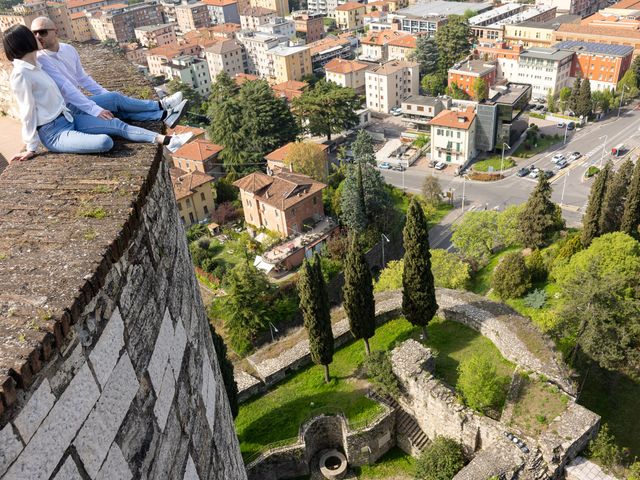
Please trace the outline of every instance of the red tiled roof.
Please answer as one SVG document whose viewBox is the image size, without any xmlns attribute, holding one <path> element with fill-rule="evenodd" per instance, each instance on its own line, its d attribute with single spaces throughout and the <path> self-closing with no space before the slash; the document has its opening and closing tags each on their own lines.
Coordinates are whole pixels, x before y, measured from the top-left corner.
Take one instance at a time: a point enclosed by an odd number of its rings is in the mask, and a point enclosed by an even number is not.
<svg viewBox="0 0 640 480">
<path fill-rule="evenodd" d="M 226 6 L 239 3 L 236 1 L 238 0 L 203 0 L 201 1 L 207 5 L 216 6 Z"/>
<path fill-rule="evenodd" d="M 355 2 L 347 2 L 335 8 L 336 11 L 347 11 L 354 10 L 362 8 L 365 8 L 365 5 Z"/>
<path fill-rule="evenodd" d="M 379 45 L 383 45 L 387 44 L 392 41 L 399 38 L 411 35 L 408 33 L 395 30 L 385 30 L 378 32 L 371 32 L 365 37 L 361 39 L 361 44 Z"/>
<path fill-rule="evenodd" d="M 197 188 L 207 183 L 214 181 L 214 178 L 199 171 L 194 171 L 190 173 L 172 166 L 169 171 L 175 195 L 177 200 L 188 197 L 196 193 Z"/>
<path fill-rule="evenodd" d="M 254 75 L 242 73 L 237 73 L 234 78 L 234 80 L 237 85 L 241 85 L 247 81 L 251 81 L 258 80 L 259 77 L 258 77 Z"/>
<path fill-rule="evenodd" d="M 476 115 L 472 107 L 468 107 L 465 111 L 443 110 L 428 123 L 431 125 L 468 130 L 473 122 Z"/>
<path fill-rule="evenodd" d="M 414 35 L 405 35 L 407 36 L 402 36 L 394 39 L 388 42 L 388 46 L 394 46 L 406 48 L 416 48 L 417 40 Z"/>
<path fill-rule="evenodd" d="M 173 155 L 175 157 L 198 161 L 204 161 L 218 154 L 224 147 L 221 146 L 204 139 L 197 139 L 180 147 Z"/>
<path fill-rule="evenodd" d="M 283 162 L 287 155 L 291 147 L 296 142 L 291 142 L 273 151 L 265 156 L 265 159 L 269 161 L 279 162 Z M 322 151 L 326 151 L 328 149 L 328 145 L 320 144 L 313 144 L 317 145 Z"/>
<path fill-rule="evenodd" d="M 172 129 L 167 129 L 167 135 L 176 135 L 184 133 L 191 132 L 193 135 L 192 139 L 195 139 L 204 135 L 206 130 L 196 127 L 178 125 Z"/>
<path fill-rule="evenodd" d="M 325 66 L 325 71 L 328 72 L 344 74 L 362 70 L 367 69 L 369 65 L 364 63 L 353 60 L 347 60 L 339 58 L 335 58 L 328 62 Z"/>
<path fill-rule="evenodd" d="M 241 190 L 252 193 L 262 202 L 271 205 L 284 211 L 284 210 L 297 204 L 325 188 L 326 185 L 307 176 L 293 173 L 283 172 L 270 176 L 260 172 L 254 172 L 234 182 L 234 186 L 238 187 Z"/>
</svg>

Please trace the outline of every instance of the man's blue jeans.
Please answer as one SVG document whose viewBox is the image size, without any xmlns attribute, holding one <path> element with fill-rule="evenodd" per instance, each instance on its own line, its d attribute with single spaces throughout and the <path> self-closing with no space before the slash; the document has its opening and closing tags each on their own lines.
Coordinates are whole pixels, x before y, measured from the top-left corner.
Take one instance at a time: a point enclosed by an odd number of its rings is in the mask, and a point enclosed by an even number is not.
<svg viewBox="0 0 640 480">
<path fill-rule="evenodd" d="M 89 98 L 99 106 L 111 112 L 118 117 L 125 120 L 142 121 L 160 120 L 164 111 L 156 100 L 142 100 L 129 97 L 117 92 L 108 92 L 108 93 L 90 96 Z"/>
</svg>

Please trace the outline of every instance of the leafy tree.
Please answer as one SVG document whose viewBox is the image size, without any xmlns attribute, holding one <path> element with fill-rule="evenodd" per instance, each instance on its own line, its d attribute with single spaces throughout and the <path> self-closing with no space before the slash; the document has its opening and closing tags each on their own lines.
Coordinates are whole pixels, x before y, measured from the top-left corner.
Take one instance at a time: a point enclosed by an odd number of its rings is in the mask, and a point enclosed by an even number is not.
<svg viewBox="0 0 640 480">
<path fill-rule="evenodd" d="M 436 287 L 456 289 L 464 289 L 470 278 L 470 270 L 469 265 L 461 260 L 458 256 L 443 249 L 433 249 L 431 252 L 431 267 L 433 274 Z"/>
<path fill-rule="evenodd" d="M 577 115 L 587 117 L 592 115 L 591 91 L 590 86 L 590 82 L 588 77 L 581 82 L 580 88 L 579 95 L 577 99 L 575 112 Z"/>
<path fill-rule="evenodd" d="M 421 82 L 421 86 L 424 93 L 428 95 L 435 96 L 442 95 L 445 91 L 445 79 L 442 75 L 438 74 L 427 74 L 422 78 Z"/>
<path fill-rule="evenodd" d="M 313 260 L 305 260 L 300 270 L 298 282 L 298 291 L 300 302 L 300 309 L 302 313 L 305 328 L 308 334 L 311 357 L 313 362 L 324 367 L 324 378 L 326 383 L 330 382 L 329 367 L 333 359 L 334 343 L 329 310 L 327 292 L 320 264 L 320 259 L 316 253 Z"/>
<path fill-rule="evenodd" d="M 538 282 L 546 280 L 548 273 L 544 258 L 540 250 L 537 249 L 532 251 L 532 252 L 529 256 L 525 258 L 526 267 L 530 275 L 532 282 Z"/>
<path fill-rule="evenodd" d="M 393 372 L 391 363 L 388 352 L 378 351 L 373 351 L 367 358 L 364 363 L 368 378 L 373 383 L 377 390 L 381 390 L 385 394 L 395 397 L 400 396 L 400 389 L 397 377 Z"/>
<path fill-rule="evenodd" d="M 462 360 L 458 368 L 459 375 L 456 388 L 463 398 L 466 405 L 473 409 L 482 413 L 486 412 L 488 408 L 498 406 L 505 393 L 505 378 L 498 375 L 495 365 L 486 355 L 479 354 L 475 354 L 470 357 Z"/>
<path fill-rule="evenodd" d="M 527 291 L 530 286 L 530 274 L 527 268 L 523 257 L 520 252 L 510 252 L 505 255 L 495 269 L 491 281 L 491 285 L 495 293 L 503 300 L 511 298 L 519 298 Z"/>
<path fill-rule="evenodd" d="M 402 306 L 403 314 L 411 324 L 422 327 L 424 338 L 427 339 L 427 331 L 426 327 L 437 311 L 438 305 L 436 301 L 434 280 L 431 270 L 431 256 L 430 252 L 427 222 L 422 209 L 415 197 L 410 203 L 403 234 L 405 250 L 403 277 L 403 293 Z"/>
<path fill-rule="evenodd" d="M 588 247 L 593 239 L 602 233 L 600 228 L 604 199 L 611 174 L 612 166 L 610 160 L 601 171 L 597 175 L 591 188 L 588 205 L 583 218 L 582 243 L 584 247 Z"/>
<path fill-rule="evenodd" d="M 352 145 L 352 150 L 355 162 L 366 163 L 376 166 L 375 152 L 373 146 L 373 140 L 370 134 L 365 129 L 359 130 L 355 140 Z"/>
<path fill-rule="evenodd" d="M 437 72 L 439 55 L 437 46 L 434 38 L 427 35 L 418 35 L 416 41 L 416 48 L 412 56 L 414 61 L 418 62 L 420 67 L 420 75 L 431 75 Z"/>
<path fill-rule="evenodd" d="M 640 480 L 640 461 L 636 461 L 630 465 L 629 470 L 629 475 L 626 480 Z"/>
<path fill-rule="evenodd" d="M 630 70 L 633 70 L 636 74 L 638 79 L 639 77 L 640 79 L 640 60 L 637 58 L 639 57 L 635 57 L 631 65 Z"/>
<path fill-rule="evenodd" d="M 608 233 L 620 230 L 624 209 L 624 205 L 628 192 L 633 172 L 634 165 L 630 158 L 626 159 L 615 174 L 615 176 L 610 172 L 609 177 L 613 176 L 606 188 L 599 224 L 599 230 L 601 234 Z"/>
<path fill-rule="evenodd" d="M 551 196 L 552 190 L 547 178 L 542 174 L 535 189 L 531 194 L 523 210 L 520 215 L 521 235 L 521 241 L 526 247 L 533 248 L 541 248 L 547 245 L 552 239 L 556 232 L 563 228 L 564 224 L 559 206 L 551 201 Z"/>
<path fill-rule="evenodd" d="M 601 427 L 597 435 L 589 444 L 589 456 L 599 461 L 605 468 L 610 469 L 621 464 L 622 460 L 622 452 L 620 448 L 617 444 L 614 436 L 609 431 L 609 426 L 605 423 Z"/>
<path fill-rule="evenodd" d="M 640 239 L 640 233 L 639 229 L 640 225 L 640 161 L 636 161 L 627 197 L 624 206 L 624 211 L 621 223 L 621 230 L 638 239 Z"/>
<path fill-rule="evenodd" d="M 416 463 L 415 480 L 451 480 L 464 465 L 465 461 L 462 446 L 454 440 L 443 436 L 437 436 L 433 442 L 427 446 L 420 456 Z"/>
<path fill-rule="evenodd" d="M 560 108 L 563 113 L 567 108 L 569 104 L 572 92 L 571 88 L 567 87 L 563 87 L 560 91 L 559 94 Z"/>
<path fill-rule="evenodd" d="M 438 178 L 435 176 L 426 176 L 422 186 L 422 194 L 427 203 L 436 206 L 441 202 L 442 196 L 442 190 Z"/>
<path fill-rule="evenodd" d="M 176 78 L 173 78 L 167 85 L 167 89 L 170 95 L 171 94 L 181 91 L 183 94 L 183 98 L 189 100 L 188 110 L 179 123 L 182 125 L 202 125 L 206 124 L 206 119 L 205 114 L 207 110 L 207 104 L 202 96 L 198 92 L 188 85 Z"/>
<path fill-rule="evenodd" d="M 457 62 L 465 58 L 468 54 L 471 48 L 471 41 L 472 36 L 468 22 L 464 17 L 455 15 L 450 15 L 446 24 L 438 28 L 435 39 L 439 54 L 439 71 L 441 75 L 446 76 L 449 69 Z"/>
<path fill-rule="evenodd" d="M 592 92 L 592 103 L 594 112 L 599 111 L 603 113 L 609 111 L 613 98 L 612 94 L 610 90 L 605 90 L 603 91 L 596 91 Z"/>
<path fill-rule="evenodd" d="M 518 244 L 520 241 L 520 217 L 524 209 L 524 204 L 518 205 L 511 205 L 505 208 L 506 209 L 498 214 L 497 223 L 497 238 L 502 246 L 509 247 Z"/>
<path fill-rule="evenodd" d="M 575 113 L 577 113 L 578 104 L 578 100 L 580 96 L 581 84 L 581 78 L 577 77 L 573 85 L 571 93 L 569 100 L 569 109 Z"/>
<path fill-rule="evenodd" d="M 466 213 L 461 223 L 452 225 L 453 233 L 451 239 L 453 246 L 460 252 L 463 257 L 479 264 L 486 262 L 493 251 L 500 243 L 496 235 L 498 227 L 498 212 L 492 211 L 479 211 Z"/>
<path fill-rule="evenodd" d="M 231 410 L 232 415 L 234 419 L 237 417 L 239 411 L 238 400 L 238 389 L 234 374 L 233 364 L 228 358 L 226 345 L 223 339 L 215 330 L 212 324 L 209 325 L 215 352 L 220 368 L 225 389 Z"/>
<path fill-rule="evenodd" d="M 327 158 L 326 154 L 318 144 L 311 142 L 296 142 L 290 145 L 284 158 L 284 166 L 291 167 L 294 172 L 301 173 L 309 176 L 319 181 L 325 181 L 327 174 Z"/>
<path fill-rule="evenodd" d="M 343 304 L 345 312 L 349 320 L 350 331 L 355 338 L 364 340 L 366 354 L 370 354 L 369 340 L 375 333 L 375 301 L 373 295 L 373 283 L 369 267 L 361 247 L 354 235 L 351 242 L 344 268 Z"/>
<path fill-rule="evenodd" d="M 374 291 L 379 292 L 393 290 L 397 290 L 402 288 L 402 278 L 404 267 L 404 260 L 393 260 L 388 262 L 385 268 L 381 271 L 377 281 L 374 286 Z"/>
<path fill-rule="evenodd" d="M 206 225 L 200 224 L 194 224 L 188 229 L 186 234 L 188 242 L 190 243 L 202 237 L 209 236 L 209 231 Z"/>
<path fill-rule="evenodd" d="M 469 96 L 466 91 L 461 88 L 453 81 L 445 90 L 446 95 L 447 95 L 454 99 L 464 100 L 468 100 Z"/>
<path fill-rule="evenodd" d="M 482 78 L 479 77 L 474 80 L 472 87 L 472 96 L 473 100 L 480 102 L 486 100 L 488 96 L 488 92 L 489 88 L 487 82 Z"/>
<path fill-rule="evenodd" d="M 361 100 L 352 88 L 344 88 L 332 82 L 321 80 L 312 88 L 307 89 L 302 95 L 294 99 L 292 103 L 292 109 L 299 123 L 305 132 L 315 136 L 324 135 L 331 141 L 331 135 L 347 130 L 358 124 L 358 118 L 355 112 L 361 105 Z"/>
<path fill-rule="evenodd" d="M 637 98 L 640 93 L 639 87 L 638 83 L 639 83 L 640 76 L 636 70 L 630 67 L 625 73 L 622 78 L 618 83 L 616 87 L 616 91 L 620 94 L 624 91 L 624 98 L 629 99 Z"/>
</svg>

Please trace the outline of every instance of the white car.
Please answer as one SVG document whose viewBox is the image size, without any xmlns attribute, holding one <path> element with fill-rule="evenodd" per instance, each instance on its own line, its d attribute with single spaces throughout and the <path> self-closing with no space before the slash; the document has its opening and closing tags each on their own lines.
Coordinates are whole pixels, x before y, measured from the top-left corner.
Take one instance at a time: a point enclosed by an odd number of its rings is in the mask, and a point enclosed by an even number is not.
<svg viewBox="0 0 640 480">
<path fill-rule="evenodd" d="M 442 170 L 446 167 L 446 163 L 442 161 L 436 163 L 435 168 L 437 170 Z"/>
<path fill-rule="evenodd" d="M 529 174 L 528 177 L 533 179 L 537 178 L 540 172 L 540 170 L 536 167 L 534 167 Z"/>
<path fill-rule="evenodd" d="M 562 153 L 558 153 L 554 155 L 551 160 L 554 164 L 562 160 L 565 160 L 565 158 L 563 154 Z"/>
</svg>

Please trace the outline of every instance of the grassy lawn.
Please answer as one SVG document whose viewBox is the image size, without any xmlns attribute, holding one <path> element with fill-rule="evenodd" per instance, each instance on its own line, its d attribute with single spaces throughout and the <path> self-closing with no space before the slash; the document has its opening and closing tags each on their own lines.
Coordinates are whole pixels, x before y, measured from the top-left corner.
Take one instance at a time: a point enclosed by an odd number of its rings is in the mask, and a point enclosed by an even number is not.
<svg viewBox="0 0 640 480">
<path fill-rule="evenodd" d="M 485 172 L 489 171 L 489 167 L 492 167 L 494 172 L 500 171 L 501 166 L 501 162 L 503 169 L 511 168 L 516 164 L 514 160 L 509 157 L 505 157 L 503 163 L 501 155 L 479 161 L 473 164 L 472 168 L 477 171 Z"/>
<path fill-rule="evenodd" d="M 308 367 L 281 384 L 272 391 L 261 397 L 242 405 L 236 421 L 236 429 L 241 445 L 242 455 L 249 456 L 271 443 L 291 439 L 297 435 L 300 424 L 314 415 L 342 411 L 352 423 L 361 424 L 374 418 L 382 411 L 378 404 L 365 397 L 367 382 L 359 378 L 358 372 L 365 356 L 362 342 L 354 342 L 336 352 L 330 370 L 333 380 L 328 384 L 324 384 L 322 370 L 319 366 Z M 428 326 L 429 340 L 426 344 L 439 352 L 436 364 L 436 374 L 451 385 L 455 385 L 458 377 L 457 368 L 460 361 L 473 353 L 484 353 L 495 362 L 499 375 L 510 375 L 514 366 L 501 357 L 500 353 L 490 341 L 473 330 L 455 322 L 435 320 Z M 395 344 L 410 338 L 419 338 L 420 330 L 402 318 L 380 325 L 371 341 L 371 348 L 377 350 L 391 350 Z"/>
<path fill-rule="evenodd" d="M 429 226 L 430 228 L 435 225 L 439 223 L 453 208 L 452 204 L 446 203 L 440 203 L 436 209 L 435 213 L 432 217 L 428 219 Z"/>
<path fill-rule="evenodd" d="M 519 146 L 513 154 L 513 156 L 521 158 L 529 158 L 535 155 L 544 151 L 553 145 L 560 142 L 562 140 L 560 138 L 556 138 L 552 136 L 545 135 L 538 138 L 536 146 L 531 148 L 530 150 L 526 150 L 523 143 Z"/>
<path fill-rule="evenodd" d="M 362 466 L 354 469 L 360 480 L 388 479 L 399 480 L 410 480 L 414 478 L 413 476 L 416 459 L 405 453 L 397 447 L 394 447 L 382 457 L 375 464 Z"/>
</svg>

